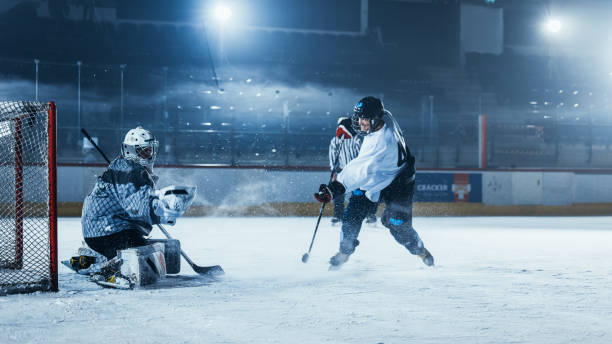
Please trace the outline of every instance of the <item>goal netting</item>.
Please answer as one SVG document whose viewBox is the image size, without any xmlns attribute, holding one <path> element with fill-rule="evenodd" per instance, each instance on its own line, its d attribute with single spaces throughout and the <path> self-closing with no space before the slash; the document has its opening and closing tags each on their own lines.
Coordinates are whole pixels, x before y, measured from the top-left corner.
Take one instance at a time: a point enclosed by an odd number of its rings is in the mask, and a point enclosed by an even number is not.
<svg viewBox="0 0 612 344">
<path fill-rule="evenodd" d="M 0 294 L 46 290 L 57 290 L 57 244 L 56 189 L 55 105 L 51 103 L 27 102 L 0 102 Z"/>
</svg>

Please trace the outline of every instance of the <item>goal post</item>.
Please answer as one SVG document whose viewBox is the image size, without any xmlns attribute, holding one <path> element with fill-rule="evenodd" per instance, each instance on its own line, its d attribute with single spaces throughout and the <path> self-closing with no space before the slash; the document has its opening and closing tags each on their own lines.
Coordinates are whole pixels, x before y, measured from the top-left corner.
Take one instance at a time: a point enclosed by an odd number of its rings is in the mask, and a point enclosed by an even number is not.
<svg viewBox="0 0 612 344">
<path fill-rule="evenodd" d="M 58 291 L 57 222 L 57 179 L 56 156 L 56 108 L 54 102 L 46 103 L 19 101 L 14 102 L 0 101 L 0 294 L 39 291 Z"/>
</svg>

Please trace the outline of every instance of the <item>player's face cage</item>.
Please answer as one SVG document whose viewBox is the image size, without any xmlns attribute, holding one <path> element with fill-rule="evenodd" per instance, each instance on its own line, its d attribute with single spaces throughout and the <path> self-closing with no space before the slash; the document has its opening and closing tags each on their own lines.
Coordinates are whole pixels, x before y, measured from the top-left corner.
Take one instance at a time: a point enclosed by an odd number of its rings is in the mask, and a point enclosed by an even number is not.
<svg viewBox="0 0 612 344">
<path fill-rule="evenodd" d="M 363 117 L 359 117 L 358 114 L 355 114 L 351 116 L 351 121 L 353 130 L 359 135 L 367 135 L 370 131 L 371 130 L 367 130 L 365 131 L 361 129 L 360 120 L 361 118 L 368 120 L 368 118 Z"/>
<path fill-rule="evenodd" d="M 122 146 L 122 154 L 127 158 L 133 160 L 146 167 L 152 168 L 155 161 L 159 145 L 158 141 L 153 139 L 154 140 L 147 141 L 146 144 L 139 144 L 133 145 L 124 143 Z"/>
<path fill-rule="evenodd" d="M 154 160 L 153 159 L 155 155 L 155 151 L 154 147 L 150 146 L 135 146 L 136 154 L 137 154 L 139 158 L 150 160 Z"/>
</svg>

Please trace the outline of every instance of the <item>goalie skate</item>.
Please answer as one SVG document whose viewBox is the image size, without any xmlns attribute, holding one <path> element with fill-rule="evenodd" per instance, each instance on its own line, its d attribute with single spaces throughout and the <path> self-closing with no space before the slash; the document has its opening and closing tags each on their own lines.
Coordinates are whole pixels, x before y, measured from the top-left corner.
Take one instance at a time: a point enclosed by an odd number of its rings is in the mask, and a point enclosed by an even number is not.
<svg viewBox="0 0 612 344">
<path fill-rule="evenodd" d="M 67 260 L 61 261 L 61 263 L 69 268 L 79 274 L 85 275 L 89 275 L 100 271 L 100 267 L 108 261 L 106 257 L 87 247 L 83 241 L 83 246 L 78 249 L 76 255 Z"/>
<path fill-rule="evenodd" d="M 121 265 L 123 264 L 123 260 L 119 257 L 115 257 L 100 267 L 100 271 L 91 275 L 90 280 L 95 283 L 104 287 L 107 287 L 119 289 L 133 289 L 134 285 L 130 279 L 125 276 L 121 274 Z"/>
<path fill-rule="evenodd" d="M 100 266 L 104 263 L 97 263 L 97 257 L 87 256 L 74 256 L 67 260 L 61 261 L 61 263 L 69 268 L 75 272 L 82 275 L 89 275 L 93 273 L 99 272 Z"/>
<path fill-rule="evenodd" d="M 133 283 L 126 277 L 120 274 L 121 273 L 117 273 L 105 278 L 102 274 L 95 274 L 91 276 L 90 280 L 95 283 L 103 287 L 109 288 L 122 289 L 124 290 L 133 289 L 134 287 Z"/>
</svg>

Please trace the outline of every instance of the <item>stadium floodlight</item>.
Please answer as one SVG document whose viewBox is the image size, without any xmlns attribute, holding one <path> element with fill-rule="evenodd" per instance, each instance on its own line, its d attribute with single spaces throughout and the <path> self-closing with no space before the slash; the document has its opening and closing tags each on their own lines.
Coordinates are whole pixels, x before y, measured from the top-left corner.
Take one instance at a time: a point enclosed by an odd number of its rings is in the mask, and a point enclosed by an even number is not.
<svg viewBox="0 0 612 344">
<path fill-rule="evenodd" d="M 544 26 L 544 27 L 547 32 L 555 34 L 561 31 L 562 27 L 562 24 L 560 20 L 552 18 L 551 18 L 549 19 L 548 19 Z"/>
<path fill-rule="evenodd" d="M 222 23 L 226 22 L 230 19 L 232 15 L 232 11 L 229 7 L 221 5 L 220 5 L 215 8 L 214 13 L 216 20 Z"/>
</svg>

